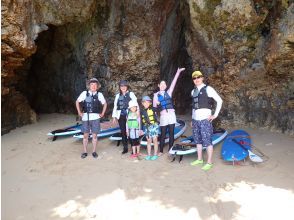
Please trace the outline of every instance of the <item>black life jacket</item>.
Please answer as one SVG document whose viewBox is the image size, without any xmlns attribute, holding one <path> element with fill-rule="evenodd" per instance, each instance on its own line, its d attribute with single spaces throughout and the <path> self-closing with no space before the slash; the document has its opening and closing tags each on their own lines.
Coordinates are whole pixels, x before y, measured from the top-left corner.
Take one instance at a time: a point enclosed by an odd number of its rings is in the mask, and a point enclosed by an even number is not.
<svg viewBox="0 0 294 220">
<path fill-rule="evenodd" d="M 169 109 L 174 109 L 173 105 L 172 100 L 168 93 L 165 90 L 163 97 L 162 95 L 158 93 L 158 101 L 160 102 L 160 106 L 159 107 L 160 111 Z"/>
<path fill-rule="evenodd" d="M 207 92 L 207 85 L 206 85 L 200 89 L 200 92 L 197 87 L 193 89 L 192 98 L 192 108 L 195 110 L 203 108 L 212 109 L 212 98 L 208 97 Z"/>
<path fill-rule="evenodd" d="M 144 126 L 153 124 L 158 123 L 158 120 L 155 109 L 151 107 L 150 107 L 146 109 L 144 108 L 143 107 L 141 114 L 142 118 L 142 122 Z"/>
<path fill-rule="evenodd" d="M 98 114 L 102 113 L 103 106 L 99 99 L 98 98 L 98 92 L 94 95 L 90 95 L 90 94 L 87 90 L 86 99 L 82 102 L 81 103 L 83 112 L 86 113 L 98 113 Z"/>
<path fill-rule="evenodd" d="M 128 92 L 124 95 L 120 93 L 117 103 L 117 110 L 122 110 L 126 111 L 128 108 L 129 103 L 131 100 L 130 96 L 130 92 Z"/>
</svg>

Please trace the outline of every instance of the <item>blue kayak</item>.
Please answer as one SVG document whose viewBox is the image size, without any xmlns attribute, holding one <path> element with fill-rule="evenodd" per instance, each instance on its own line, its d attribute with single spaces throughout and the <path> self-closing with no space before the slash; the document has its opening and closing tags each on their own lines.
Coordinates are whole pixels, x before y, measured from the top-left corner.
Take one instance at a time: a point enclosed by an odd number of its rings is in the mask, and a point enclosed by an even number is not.
<svg viewBox="0 0 294 220">
<path fill-rule="evenodd" d="M 233 130 L 226 138 L 222 146 L 221 153 L 221 157 L 222 157 L 224 161 L 240 161 L 245 159 L 248 155 L 248 150 L 251 150 L 251 140 L 250 136 L 246 131 L 242 130 Z"/>
</svg>

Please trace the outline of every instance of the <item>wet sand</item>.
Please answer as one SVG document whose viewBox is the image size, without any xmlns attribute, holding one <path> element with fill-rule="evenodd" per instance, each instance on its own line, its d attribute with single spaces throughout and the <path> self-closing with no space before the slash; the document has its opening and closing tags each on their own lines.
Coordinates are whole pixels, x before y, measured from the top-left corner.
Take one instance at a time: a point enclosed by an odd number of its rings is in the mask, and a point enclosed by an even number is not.
<svg viewBox="0 0 294 220">
<path fill-rule="evenodd" d="M 55 114 L 41 115 L 38 123 L 15 129 L 2 137 L 2 176 L 2 219 L 13 220 L 26 219 L 30 220 L 51 219 L 155 219 L 200 220 L 213 219 L 294 219 L 294 138 L 288 136 L 263 130 L 244 128 L 250 133 L 254 145 L 258 147 L 269 159 L 264 163 L 256 165 L 252 164 L 249 159 L 244 163 L 233 166 L 222 161 L 220 157 L 221 144 L 215 146 L 214 159 L 214 168 L 206 173 L 198 167 L 190 166 L 190 162 L 196 158 L 196 154 L 185 156 L 180 165 L 177 161 L 172 163 L 166 154 L 155 161 L 136 160 L 121 156 L 122 146 L 116 148 L 116 143 L 110 141 L 106 138 L 99 141 L 97 152 L 99 156 L 96 160 L 91 155 L 81 160 L 82 142 L 71 138 L 60 138 L 53 142 L 46 135 L 49 131 L 76 123 L 74 115 Z M 190 127 L 184 135 L 191 135 Z M 190 116 L 183 116 L 188 122 Z M 142 153 L 147 152 L 142 146 Z M 92 147 L 90 143 L 89 148 L 89 153 Z"/>
</svg>

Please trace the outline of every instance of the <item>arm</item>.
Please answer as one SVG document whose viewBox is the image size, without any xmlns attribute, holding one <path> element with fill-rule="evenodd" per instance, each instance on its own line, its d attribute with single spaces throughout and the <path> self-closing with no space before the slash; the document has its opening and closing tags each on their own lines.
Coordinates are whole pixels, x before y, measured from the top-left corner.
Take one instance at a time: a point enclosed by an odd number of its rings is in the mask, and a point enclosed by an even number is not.
<svg viewBox="0 0 294 220">
<path fill-rule="evenodd" d="M 137 115 L 139 127 L 139 134 L 140 136 L 144 134 L 144 133 L 141 126 L 141 116 L 140 111 L 137 111 Z"/>
<path fill-rule="evenodd" d="M 84 101 L 86 98 L 86 91 L 84 91 L 84 93 L 83 91 L 77 99 L 76 102 L 76 107 L 78 114 L 78 115 L 82 117 L 83 116 L 83 112 L 81 110 L 80 106 L 80 102 Z"/>
<path fill-rule="evenodd" d="M 107 109 L 107 103 L 102 93 L 99 93 L 99 98 L 101 102 L 103 105 L 102 113 L 100 115 L 101 118 L 104 117 L 106 109 Z"/>
<path fill-rule="evenodd" d="M 100 115 L 101 118 L 104 117 L 106 109 L 107 109 L 107 103 L 106 101 L 103 105 L 103 109 L 101 114 Z"/>
<path fill-rule="evenodd" d="M 178 68 L 174 78 L 172 82 L 170 87 L 169 87 L 168 91 L 167 91 L 170 96 L 172 96 L 173 91 L 176 84 L 179 76 L 181 72 L 185 70 L 185 68 Z"/>
<path fill-rule="evenodd" d="M 158 95 L 157 97 L 158 92 L 156 93 L 154 93 L 153 100 L 153 106 L 156 110 L 157 106 L 158 100 Z"/>
<path fill-rule="evenodd" d="M 114 101 L 114 105 L 112 113 L 112 117 L 115 118 L 116 118 L 117 104 L 118 99 L 119 95 L 118 93 L 115 97 Z"/>
<path fill-rule="evenodd" d="M 216 102 L 217 103 L 215 111 L 213 117 L 216 118 L 217 118 L 222 106 L 223 101 L 219 95 L 213 88 L 209 86 L 207 89 L 208 96 L 214 99 Z"/>
<path fill-rule="evenodd" d="M 137 101 L 137 98 L 133 92 L 130 92 L 130 96 L 131 100 L 136 102 L 138 107 L 139 110 L 139 105 Z"/>
<path fill-rule="evenodd" d="M 80 103 L 77 99 L 76 101 L 76 108 L 79 116 L 82 117 L 83 116 L 83 112 L 82 114 L 80 107 Z"/>
</svg>

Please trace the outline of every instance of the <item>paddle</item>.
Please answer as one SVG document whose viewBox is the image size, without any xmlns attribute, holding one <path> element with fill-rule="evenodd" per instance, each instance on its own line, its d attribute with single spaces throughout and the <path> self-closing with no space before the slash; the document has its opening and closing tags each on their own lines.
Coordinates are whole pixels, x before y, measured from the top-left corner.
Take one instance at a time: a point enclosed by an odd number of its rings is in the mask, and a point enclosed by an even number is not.
<svg viewBox="0 0 294 220">
<path fill-rule="evenodd" d="M 234 142 L 244 149 L 248 151 L 250 160 L 254 162 L 259 163 L 263 162 L 263 159 L 257 155 L 252 152 L 252 151 L 248 149 L 235 139 L 232 139 L 233 143 Z"/>
</svg>

